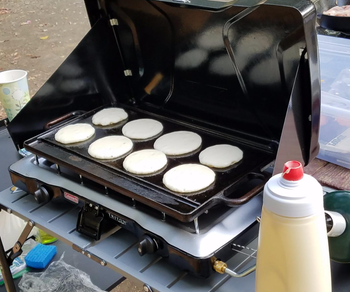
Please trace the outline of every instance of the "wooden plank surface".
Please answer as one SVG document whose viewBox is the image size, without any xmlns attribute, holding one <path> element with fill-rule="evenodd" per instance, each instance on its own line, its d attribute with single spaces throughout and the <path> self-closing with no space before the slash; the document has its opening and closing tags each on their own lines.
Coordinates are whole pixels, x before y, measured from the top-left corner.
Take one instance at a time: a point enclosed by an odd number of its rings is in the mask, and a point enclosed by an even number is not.
<svg viewBox="0 0 350 292">
<path fill-rule="evenodd" d="M 319 181 L 321 185 L 331 187 L 335 189 L 344 190 L 350 190 L 350 170 L 318 159 L 314 159 L 309 165 L 305 167 L 305 173 L 313 176 Z"/>
</svg>

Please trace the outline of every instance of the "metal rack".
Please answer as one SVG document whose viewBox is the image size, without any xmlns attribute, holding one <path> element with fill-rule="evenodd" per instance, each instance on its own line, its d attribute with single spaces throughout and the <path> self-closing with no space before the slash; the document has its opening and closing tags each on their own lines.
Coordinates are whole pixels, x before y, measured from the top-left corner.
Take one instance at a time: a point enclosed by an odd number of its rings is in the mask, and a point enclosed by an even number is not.
<svg viewBox="0 0 350 292">
<path fill-rule="evenodd" d="M 75 250 L 106 267 L 110 268 L 128 278 L 143 283 L 145 291 L 230 291 L 234 292 L 255 291 L 254 273 L 242 278 L 233 278 L 229 275 L 214 274 L 207 279 L 198 279 L 171 265 L 162 257 L 152 254 L 147 254 L 140 258 L 137 249 L 138 240 L 134 235 L 123 229 L 116 228 L 108 234 L 103 234 L 101 240 L 95 241 L 75 231 L 76 220 L 80 207 L 65 201 L 51 202 L 38 205 L 33 196 L 28 194 L 23 191 L 13 192 L 9 189 L 0 192 L 1 209 L 14 214 L 25 220 L 32 220 L 37 227 L 53 235 L 70 246 Z M 236 272 L 251 266 L 255 263 L 257 241 L 255 239 L 247 248 L 237 245 L 231 247 L 238 253 L 227 262 L 229 268 Z"/>
</svg>

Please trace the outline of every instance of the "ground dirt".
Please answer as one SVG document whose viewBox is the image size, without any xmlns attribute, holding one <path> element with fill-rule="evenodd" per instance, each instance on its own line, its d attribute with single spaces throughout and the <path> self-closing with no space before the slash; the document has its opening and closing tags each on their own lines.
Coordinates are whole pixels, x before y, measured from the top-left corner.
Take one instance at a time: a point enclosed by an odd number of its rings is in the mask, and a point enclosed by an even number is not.
<svg viewBox="0 0 350 292">
<path fill-rule="evenodd" d="M 33 96 L 44 83 L 53 73 L 66 58 L 89 29 L 89 23 L 83 0 L 0 0 L 0 71 L 15 69 L 22 69 L 28 71 L 28 80 L 30 95 Z M 0 115 L 0 120 L 6 114 L 2 111 Z"/>
<path fill-rule="evenodd" d="M 90 28 L 89 22 L 83 0 L 0 0 L 0 71 L 15 69 L 22 69 L 28 71 L 28 82 L 30 94 L 32 97 L 60 65 L 76 46 Z M 115 292 L 139 292 L 143 290 L 142 286 L 126 280 L 113 290 Z M 0 120 L 7 117 L 0 103 Z"/>
</svg>

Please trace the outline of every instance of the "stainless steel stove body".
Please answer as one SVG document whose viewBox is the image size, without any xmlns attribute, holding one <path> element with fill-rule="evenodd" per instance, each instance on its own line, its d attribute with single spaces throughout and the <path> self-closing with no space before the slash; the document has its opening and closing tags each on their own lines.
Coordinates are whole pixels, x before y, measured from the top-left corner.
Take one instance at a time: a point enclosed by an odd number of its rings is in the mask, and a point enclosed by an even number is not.
<svg viewBox="0 0 350 292">
<path fill-rule="evenodd" d="M 185 271 L 200 277 L 207 277 L 215 271 L 211 268 L 215 259 L 228 260 L 236 253 L 232 249 L 237 249 L 236 245 L 245 246 L 257 236 L 257 225 L 256 218 L 260 215 L 262 202 L 261 196 L 256 197 L 238 208 L 220 208 L 212 210 L 200 217 L 196 226 L 177 222 L 138 203 L 132 204 L 116 198 L 112 193 L 101 193 L 88 183 L 84 184 L 65 177 L 64 173 L 58 172 L 55 164 L 49 163 L 44 159 L 38 159 L 31 155 L 10 166 L 9 170 L 13 181 L 16 186 L 31 193 L 33 188 L 42 192 L 49 190 L 57 196 L 53 200 L 59 204 L 62 199 L 67 200 L 79 206 L 93 210 L 93 215 L 85 225 L 95 224 L 101 216 L 104 220 L 99 231 L 98 240 L 101 236 L 101 233 L 105 233 L 117 226 L 127 229 L 139 238 L 139 244 L 134 247 L 142 255 L 149 253 L 157 253 Z M 83 233 L 93 238 L 97 236 L 87 231 L 97 229 L 84 227 Z M 76 228 L 79 232 L 79 220 Z"/>
<path fill-rule="evenodd" d="M 213 271 L 211 262 L 217 258 L 225 260 L 232 256 L 231 242 L 248 243 L 256 229 L 255 218 L 259 213 L 261 206 L 260 192 L 264 182 L 273 172 L 268 170 L 273 166 L 275 172 L 279 172 L 285 161 L 295 159 L 307 164 L 317 155 L 320 105 L 320 89 L 316 31 L 315 26 L 316 10 L 310 1 L 238 1 L 228 2 L 197 0 L 183 1 L 110 0 L 94 2 L 85 0 L 92 29 L 67 59 L 10 124 L 8 128 L 15 145 L 21 148 L 23 144 L 37 156 L 27 158 L 11 166 L 9 170 L 14 184 L 32 194 L 39 200 L 63 198 L 77 204 L 82 204 L 81 214 L 77 220 L 77 230 L 96 239 L 100 238 L 101 230 L 118 225 L 135 233 L 141 239 L 138 248 L 140 254 L 157 252 L 181 268 L 199 276 L 208 277 Z M 222 141 L 243 147 L 246 155 L 241 164 L 225 173 L 216 172 L 220 179 L 212 189 L 194 199 L 179 196 L 165 189 L 160 180 L 150 180 L 129 176 L 118 164 L 108 165 L 94 161 L 76 149 L 64 149 L 51 140 L 55 132 L 64 125 L 82 120 L 88 121 L 96 110 L 113 105 L 126 108 L 129 112 L 159 118 L 170 129 L 185 127 L 201 133 L 207 146 Z"/>
</svg>

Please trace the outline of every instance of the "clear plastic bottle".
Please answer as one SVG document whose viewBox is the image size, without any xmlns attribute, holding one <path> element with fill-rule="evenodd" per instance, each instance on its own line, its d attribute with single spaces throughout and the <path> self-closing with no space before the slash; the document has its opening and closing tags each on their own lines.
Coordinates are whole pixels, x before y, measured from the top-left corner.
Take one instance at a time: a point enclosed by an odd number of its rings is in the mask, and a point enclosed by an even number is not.
<svg viewBox="0 0 350 292">
<path fill-rule="evenodd" d="M 326 227 L 323 204 L 323 190 L 319 183 L 312 177 L 303 173 L 303 168 L 300 162 L 291 161 L 286 163 L 282 174 L 274 175 L 265 186 L 264 191 L 263 206 L 260 225 L 257 259 L 256 276 L 256 292 L 332 292 L 330 262 Z"/>
</svg>

